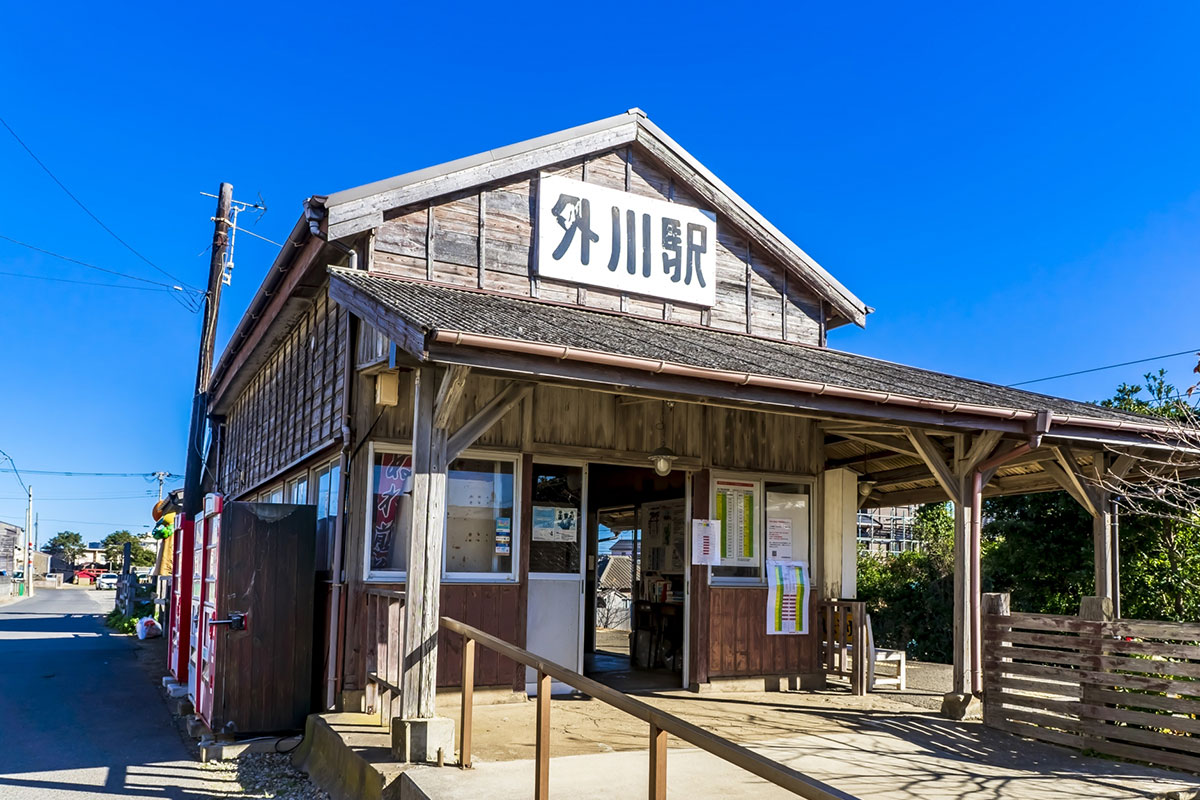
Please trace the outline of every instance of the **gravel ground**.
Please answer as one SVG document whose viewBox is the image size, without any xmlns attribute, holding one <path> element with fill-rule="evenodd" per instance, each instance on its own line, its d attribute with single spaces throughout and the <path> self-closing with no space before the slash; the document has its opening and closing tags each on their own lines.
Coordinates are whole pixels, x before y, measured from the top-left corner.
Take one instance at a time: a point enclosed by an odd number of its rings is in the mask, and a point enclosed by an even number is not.
<svg viewBox="0 0 1200 800">
<path fill-rule="evenodd" d="M 239 800 L 243 798 L 267 798 L 275 800 L 329 800 L 329 795 L 310 782 L 306 775 L 293 767 L 287 754 L 255 754 L 247 753 L 234 760 L 209 763 L 205 765 L 206 771 L 210 771 L 215 779 L 226 783 L 235 782 L 243 791 L 230 794 L 227 790 L 213 796 L 213 800 Z"/>
<path fill-rule="evenodd" d="M 953 687 L 952 666 L 927 662 L 907 661 L 906 689 L 903 693 L 893 689 L 878 689 L 875 693 L 886 696 L 891 699 L 929 710 L 940 711 L 943 694 L 951 691 Z"/>
</svg>

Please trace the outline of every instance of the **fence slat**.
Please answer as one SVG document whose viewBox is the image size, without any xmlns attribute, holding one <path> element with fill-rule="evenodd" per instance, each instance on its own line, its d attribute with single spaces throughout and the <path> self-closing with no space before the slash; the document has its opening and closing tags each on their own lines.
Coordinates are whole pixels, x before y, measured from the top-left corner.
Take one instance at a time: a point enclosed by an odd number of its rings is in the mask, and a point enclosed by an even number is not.
<svg viewBox="0 0 1200 800">
<path fill-rule="evenodd" d="M 1159 765 L 1200 772 L 1200 712 L 1200 643 L 1200 625 L 1129 620 L 1103 621 L 1095 610 L 1095 598 L 1085 598 L 1083 618 L 1036 614 L 986 615 L 984 631 L 985 724 L 1025 737 Z"/>
</svg>

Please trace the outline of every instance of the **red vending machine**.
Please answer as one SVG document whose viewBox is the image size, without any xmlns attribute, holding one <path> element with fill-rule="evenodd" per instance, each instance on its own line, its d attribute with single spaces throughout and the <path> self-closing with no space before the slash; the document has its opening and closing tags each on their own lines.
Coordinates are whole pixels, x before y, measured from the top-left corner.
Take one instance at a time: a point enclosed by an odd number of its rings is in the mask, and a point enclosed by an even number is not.
<svg viewBox="0 0 1200 800">
<path fill-rule="evenodd" d="M 194 570 L 192 608 L 192 634 L 193 650 L 191 662 L 190 692 L 197 714 L 205 721 L 212 706 L 214 625 L 208 624 L 215 619 L 215 590 L 218 572 L 218 551 L 223 503 L 222 495 L 210 494 L 205 497 L 204 509 L 196 527 L 193 554 Z"/>
<path fill-rule="evenodd" d="M 180 514 L 180 524 L 173 536 L 173 555 L 168 638 L 168 671 L 177 682 L 184 684 L 188 681 L 190 647 L 192 623 L 190 615 L 193 584 L 193 521 Z"/>
</svg>

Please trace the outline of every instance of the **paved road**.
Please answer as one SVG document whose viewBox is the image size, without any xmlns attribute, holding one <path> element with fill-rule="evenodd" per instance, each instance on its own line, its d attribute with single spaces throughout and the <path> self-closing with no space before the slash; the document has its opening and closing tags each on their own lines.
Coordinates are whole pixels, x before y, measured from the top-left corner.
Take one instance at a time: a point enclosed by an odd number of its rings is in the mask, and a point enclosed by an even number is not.
<svg viewBox="0 0 1200 800">
<path fill-rule="evenodd" d="M 113 593 L 78 589 L 41 590 L 33 597 L 0 607 L 0 798 L 7 800 L 90 800 L 94 798 L 168 798 L 172 800 L 206 800 L 237 790 L 192 759 L 176 731 L 159 692 L 135 660 L 136 639 L 112 635 L 103 627 L 103 614 L 112 609 Z"/>
</svg>

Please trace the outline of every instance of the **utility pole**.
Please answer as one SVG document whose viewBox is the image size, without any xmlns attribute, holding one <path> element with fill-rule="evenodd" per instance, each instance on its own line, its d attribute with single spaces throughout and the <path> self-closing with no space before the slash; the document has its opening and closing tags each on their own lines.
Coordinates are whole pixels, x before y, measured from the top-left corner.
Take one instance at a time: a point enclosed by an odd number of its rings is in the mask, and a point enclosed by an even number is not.
<svg viewBox="0 0 1200 800">
<path fill-rule="evenodd" d="M 222 182 L 219 189 L 212 244 L 207 292 L 205 296 L 195 389 L 189 432 L 184 490 L 183 513 L 190 518 L 201 511 L 203 504 L 200 494 L 203 466 L 203 448 L 206 426 L 208 393 L 211 377 L 214 345 L 224 266 L 224 258 L 228 240 L 229 218 L 232 201 L 232 185 Z"/>
<path fill-rule="evenodd" d="M 156 476 L 158 483 L 158 499 L 160 502 L 163 498 L 164 484 L 166 477 L 171 473 L 163 471 L 153 473 L 155 478 Z"/>
<path fill-rule="evenodd" d="M 27 489 L 27 504 L 26 527 L 23 533 L 25 537 L 25 558 L 26 562 L 24 571 L 25 587 L 26 596 L 32 595 L 33 577 L 33 556 L 32 552 L 33 544 L 33 488 L 31 484 Z"/>
</svg>

